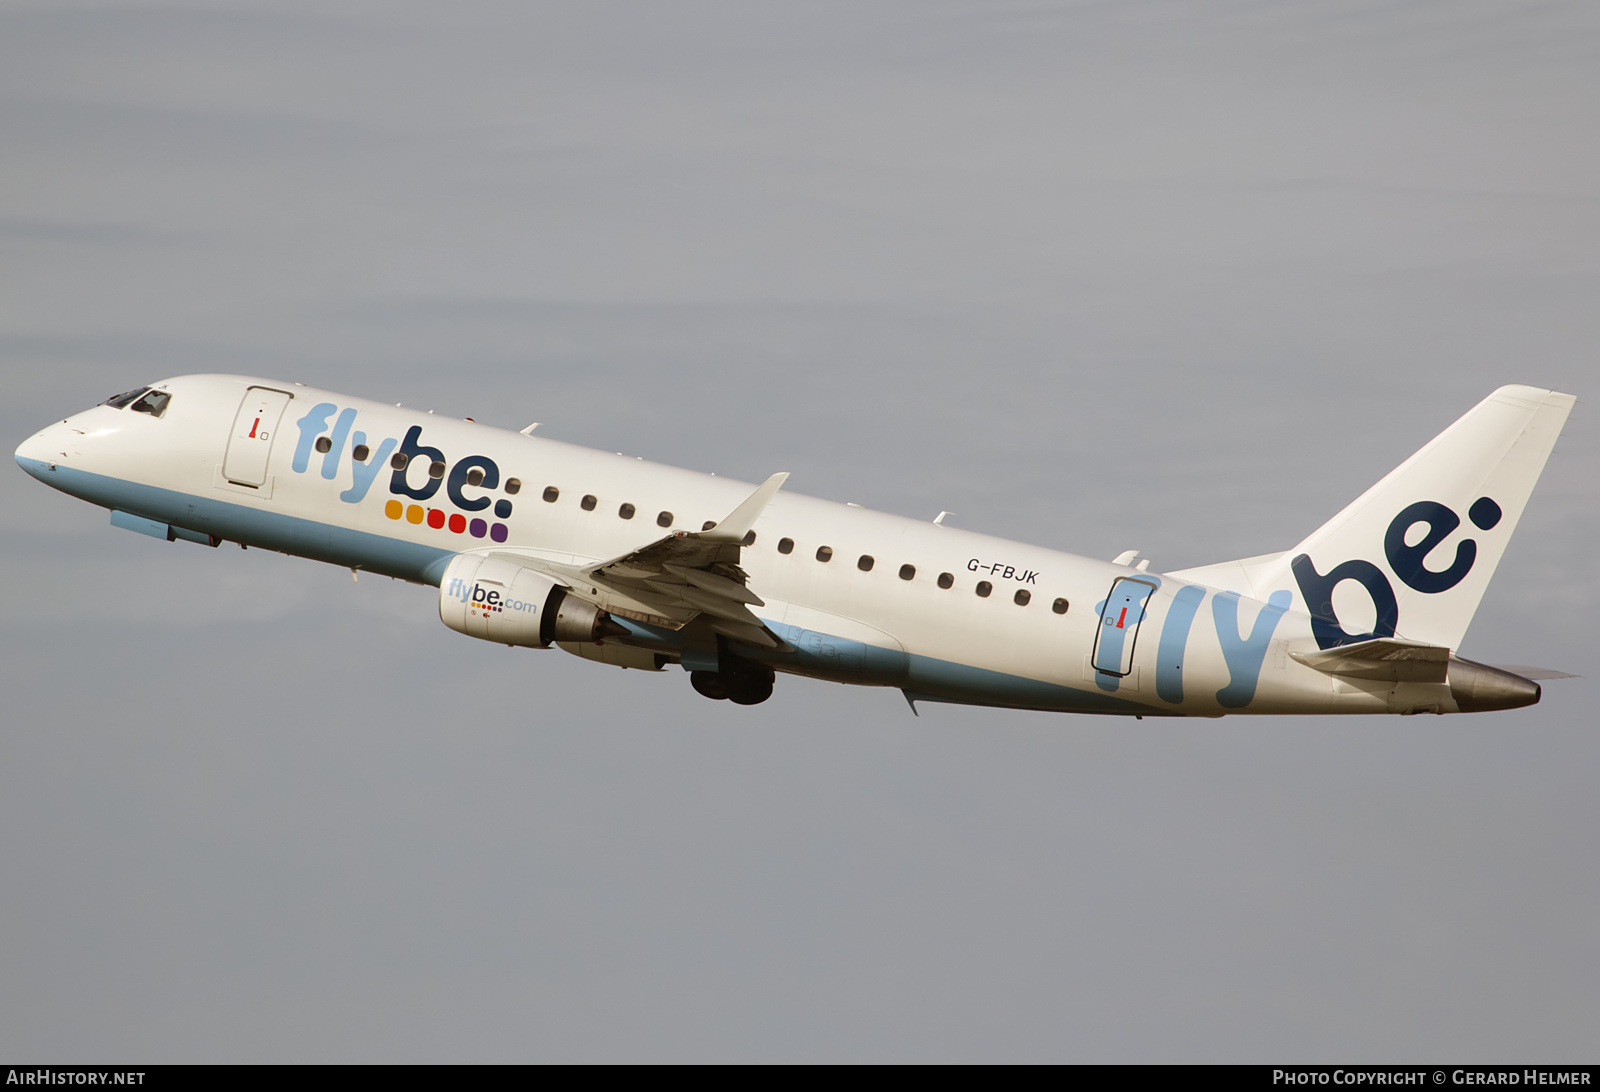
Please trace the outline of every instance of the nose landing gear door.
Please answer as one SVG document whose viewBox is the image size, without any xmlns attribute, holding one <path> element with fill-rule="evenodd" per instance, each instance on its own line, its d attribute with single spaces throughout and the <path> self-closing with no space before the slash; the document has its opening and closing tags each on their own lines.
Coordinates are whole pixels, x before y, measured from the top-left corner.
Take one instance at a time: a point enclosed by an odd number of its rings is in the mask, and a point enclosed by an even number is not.
<svg viewBox="0 0 1600 1092">
<path fill-rule="evenodd" d="M 262 387 L 249 387 L 241 403 L 234 422 L 223 465 L 223 475 L 227 482 L 259 489 L 266 482 L 268 460 L 281 416 L 292 397 L 289 393 Z"/>
<path fill-rule="evenodd" d="M 1097 672 L 1123 678 L 1131 673 L 1135 641 L 1140 623 L 1144 616 L 1146 602 L 1157 586 L 1153 581 L 1131 578 L 1119 578 L 1113 585 L 1101 614 L 1093 655 L 1093 663 Z"/>
</svg>

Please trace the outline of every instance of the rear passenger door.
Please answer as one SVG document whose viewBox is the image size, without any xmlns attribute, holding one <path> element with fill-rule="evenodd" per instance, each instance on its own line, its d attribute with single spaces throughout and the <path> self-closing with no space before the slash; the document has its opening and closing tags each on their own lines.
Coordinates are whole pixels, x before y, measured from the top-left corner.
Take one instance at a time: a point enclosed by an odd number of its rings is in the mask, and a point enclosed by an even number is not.
<svg viewBox="0 0 1600 1092">
<path fill-rule="evenodd" d="M 1113 585 L 1102 610 L 1092 661 L 1097 672 L 1124 678 L 1131 673 L 1135 643 L 1139 627 L 1144 617 L 1146 603 L 1157 586 L 1153 581 L 1136 578 L 1119 578 Z"/>
</svg>

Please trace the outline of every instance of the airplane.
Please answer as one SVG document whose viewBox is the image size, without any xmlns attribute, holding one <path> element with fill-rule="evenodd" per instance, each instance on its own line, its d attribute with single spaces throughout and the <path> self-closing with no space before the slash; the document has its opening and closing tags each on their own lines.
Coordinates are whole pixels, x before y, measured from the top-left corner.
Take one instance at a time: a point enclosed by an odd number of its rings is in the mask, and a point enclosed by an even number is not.
<svg viewBox="0 0 1600 1092">
<path fill-rule="evenodd" d="M 962 530 L 783 491 L 785 472 L 753 485 L 534 436 L 534 425 L 518 433 L 271 379 L 191 374 L 127 391 L 43 429 L 16 448 L 16 462 L 39 482 L 109 510 L 112 525 L 169 541 L 268 549 L 436 588 L 439 617 L 452 631 L 500 645 L 565 651 L 605 665 L 659 672 L 676 664 L 702 696 L 748 706 L 768 699 L 778 673 L 901 690 L 915 714 L 919 701 L 1130 716 L 1483 712 L 1533 705 L 1553 671 L 1483 665 L 1455 653 L 1576 398 L 1527 385 L 1502 386 L 1291 550 L 1163 573 L 1130 551 L 1108 562 Z"/>
</svg>

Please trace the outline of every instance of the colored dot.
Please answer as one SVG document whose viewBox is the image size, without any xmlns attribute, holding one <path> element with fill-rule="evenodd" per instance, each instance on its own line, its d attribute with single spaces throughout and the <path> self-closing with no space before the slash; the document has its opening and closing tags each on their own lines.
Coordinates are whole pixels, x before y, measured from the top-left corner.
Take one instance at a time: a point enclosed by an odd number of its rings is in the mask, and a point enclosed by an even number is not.
<svg viewBox="0 0 1600 1092">
<path fill-rule="evenodd" d="M 427 522 L 430 527 L 436 529 L 440 529 L 445 525 L 446 519 L 446 515 L 442 510 L 436 509 L 429 509 L 427 515 Z"/>
<path fill-rule="evenodd" d="M 1502 510 L 1498 504 L 1489 497 L 1481 497 L 1473 503 L 1469 510 L 1469 517 L 1476 526 L 1484 530 L 1492 529 L 1502 519 Z"/>
<path fill-rule="evenodd" d="M 407 521 L 413 524 L 422 524 L 425 515 L 424 510 L 420 505 L 412 505 L 407 508 L 406 515 Z"/>
<path fill-rule="evenodd" d="M 494 514 L 497 518 L 506 519 L 511 515 L 513 508 L 512 502 L 505 499 L 501 499 L 495 503 Z"/>
<path fill-rule="evenodd" d="M 497 543 L 504 543 L 507 539 L 507 528 L 505 524 L 495 523 L 490 530 L 490 538 Z"/>
<path fill-rule="evenodd" d="M 457 512 L 449 516 L 449 530 L 453 533 L 460 534 L 466 529 L 466 518 Z"/>
<path fill-rule="evenodd" d="M 402 517 L 404 510 L 404 506 L 397 500 L 390 499 L 385 506 L 385 513 L 388 518 L 392 520 L 398 520 Z"/>
<path fill-rule="evenodd" d="M 483 538 L 487 532 L 487 525 L 483 519 L 475 519 L 471 520 L 469 527 L 470 533 L 474 538 Z"/>
</svg>

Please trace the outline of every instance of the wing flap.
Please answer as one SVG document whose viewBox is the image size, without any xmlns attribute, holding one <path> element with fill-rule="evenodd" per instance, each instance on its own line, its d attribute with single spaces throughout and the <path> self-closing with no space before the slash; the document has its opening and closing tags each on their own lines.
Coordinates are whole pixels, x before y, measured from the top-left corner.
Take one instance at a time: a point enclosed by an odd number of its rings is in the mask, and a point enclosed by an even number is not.
<svg viewBox="0 0 1600 1092">
<path fill-rule="evenodd" d="M 763 648 L 779 648 L 786 647 L 765 626 L 748 624 L 721 617 L 711 617 L 708 624 L 712 630 L 734 639 Z"/>
<path fill-rule="evenodd" d="M 764 601 L 750 591 L 744 584 L 717 574 L 709 570 L 693 569 L 678 565 L 664 566 L 668 572 L 681 577 L 695 587 L 722 597 L 733 599 L 738 602 L 754 606 L 765 606 Z"/>
</svg>

